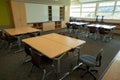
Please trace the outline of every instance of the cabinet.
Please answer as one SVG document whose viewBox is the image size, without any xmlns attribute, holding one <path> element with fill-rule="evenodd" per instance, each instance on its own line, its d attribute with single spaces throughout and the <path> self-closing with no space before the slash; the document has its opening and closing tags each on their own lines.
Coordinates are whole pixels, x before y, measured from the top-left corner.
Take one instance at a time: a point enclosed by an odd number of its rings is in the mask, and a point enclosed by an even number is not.
<svg viewBox="0 0 120 80">
<path fill-rule="evenodd" d="M 47 13 L 48 11 L 47 16 L 48 16 L 47 19 L 49 19 L 45 21 L 31 22 L 27 23 L 27 19 L 26 12 L 27 12 L 25 8 L 26 8 L 25 5 L 25 3 L 23 2 L 19 2 L 14 0 L 10 0 L 10 7 L 12 14 L 12 18 L 14 25 L 14 27 L 26 27 L 24 26 L 29 25 L 35 28 L 40 29 L 43 31 L 53 30 L 55 29 L 59 29 L 65 27 L 65 22 L 68 22 L 69 16 L 69 10 L 68 12 L 69 8 L 68 10 L 65 6 L 55 5 L 48 5 L 47 8 L 48 9 Z"/>
<path fill-rule="evenodd" d="M 61 26 L 61 21 L 55 21 L 55 29 L 57 29 L 61 28 L 62 24 Z"/>
<path fill-rule="evenodd" d="M 52 6 L 48 6 L 48 15 L 49 21 L 52 21 Z"/>
<path fill-rule="evenodd" d="M 55 21 L 59 20 L 60 21 L 64 20 L 64 6 L 48 6 L 48 15 L 49 21 Z"/>
<path fill-rule="evenodd" d="M 44 31 L 55 30 L 55 22 L 42 22 L 38 23 L 30 23 L 33 24 L 32 27 L 39 29 L 42 31 Z M 29 23 L 29 25 L 30 25 L 30 24 Z"/>
<path fill-rule="evenodd" d="M 33 23 L 33 27 L 39 29 L 43 30 L 43 24 L 41 23 Z"/>
<path fill-rule="evenodd" d="M 60 7 L 60 19 L 61 21 L 64 20 L 64 7 Z"/>
<path fill-rule="evenodd" d="M 27 25 L 26 19 L 25 6 L 23 2 L 19 2 L 11 0 L 9 3 L 10 3 L 10 9 L 12 14 L 12 18 L 14 27 L 23 27 Z"/>
<path fill-rule="evenodd" d="M 120 35 L 120 24 L 117 24 L 115 29 L 114 29 L 113 33 Z"/>
<path fill-rule="evenodd" d="M 61 21 L 49 21 L 51 22 L 46 22 L 34 23 L 30 23 L 34 25 L 31 26 L 38 29 L 41 29 L 41 31 L 46 31 L 58 29 L 63 28 L 62 26 L 64 26 L 62 24 L 64 23 Z M 29 25 L 30 25 L 30 24 L 29 23 Z"/>
<path fill-rule="evenodd" d="M 54 30 L 55 30 L 55 22 L 44 22 L 43 25 L 43 31 Z"/>
</svg>

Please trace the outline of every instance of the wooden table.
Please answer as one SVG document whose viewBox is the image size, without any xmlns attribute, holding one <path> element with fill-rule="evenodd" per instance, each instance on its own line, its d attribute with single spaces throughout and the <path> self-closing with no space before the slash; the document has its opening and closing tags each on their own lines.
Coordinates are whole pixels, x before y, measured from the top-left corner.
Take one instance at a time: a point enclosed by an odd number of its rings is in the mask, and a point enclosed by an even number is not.
<svg viewBox="0 0 120 80">
<path fill-rule="evenodd" d="M 9 35 L 14 36 L 28 33 L 36 32 L 40 31 L 40 30 L 30 27 L 26 26 L 28 27 L 25 27 L 13 28 L 4 29 L 4 31 L 8 33 Z"/>
<path fill-rule="evenodd" d="M 75 24 L 79 26 L 86 25 L 89 23 L 87 22 L 68 22 L 71 24 Z"/>
<path fill-rule="evenodd" d="M 8 34 L 12 36 L 16 36 L 18 39 L 18 44 L 21 48 L 21 41 L 22 35 L 29 33 L 38 32 L 41 30 L 37 29 L 27 26 L 24 27 L 15 28 L 11 28 L 5 29 L 3 30 Z M 22 49 L 18 50 L 20 51 L 15 51 L 18 52 L 24 50 Z"/>
<path fill-rule="evenodd" d="M 42 36 L 40 37 L 43 37 L 56 42 L 62 44 L 71 48 L 74 48 L 85 43 L 85 41 L 77 39 L 70 37 L 62 35 L 60 35 L 55 33 L 51 33 L 53 34 L 50 34 Z"/>
<path fill-rule="evenodd" d="M 22 41 L 29 45 L 33 48 L 40 52 L 46 56 L 50 58 L 54 58 L 62 54 L 71 49 L 70 47 L 60 44 L 46 38 L 44 38 L 40 36 L 36 37 L 35 37 L 24 39 Z"/>
<path fill-rule="evenodd" d="M 99 24 L 90 24 L 86 26 L 89 27 L 94 27 L 98 28 L 101 27 L 109 31 L 108 36 L 109 34 L 109 39 L 112 40 L 113 38 L 113 31 L 116 26 L 112 25 Z"/>
<path fill-rule="evenodd" d="M 119 51 L 114 59 L 112 63 L 105 74 L 104 75 L 102 79 L 100 80 L 120 80 L 120 49 Z"/>
<path fill-rule="evenodd" d="M 71 49 L 84 44 L 85 42 L 85 41 L 73 38 L 67 36 L 59 35 L 61 34 L 52 33 L 50 34 L 49 34 L 41 36 L 35 37 L 24 39 L 22 41 L 34 48 L 40 52 L 41 52 L 45 55 L 47 55 L 47 57 L 52 58 L 54 58 L 58 56 Z M 43 50 L 44 48 L 45 50 L 46 51 Z M 52 54 L 54 55 L 51 55 Z"/>
<path fill-rule="evenodd" d="M 90 26 L 98 27 L 96 28 L 102 27 L 106 29 L 109 29 L 110 30 L 115 28 L 117 26 L 111 25 L 99 24 L 90 24 L 86 26 L 88 27 L 92 27 Z"/>
<path fill-rule="evenodd" d="M 41 36 L 31 38 L 23 39 L 22 41 L 38 51 L 44 55 L 48 57 L 53 59 L 61 55 L 66 54 L 64 53 L 76 47 L 84 44 L 86 42 L 82 40 L 80 40 L 66 36 L 60 35 L 61 34 L 52 33 L 50 34 L 49 34 Z M 58 72 L 60 72 L 60 58 L 56 59 L 58 60 L 58 66 L 57 64 L 58 68 Z"/>
</svg>

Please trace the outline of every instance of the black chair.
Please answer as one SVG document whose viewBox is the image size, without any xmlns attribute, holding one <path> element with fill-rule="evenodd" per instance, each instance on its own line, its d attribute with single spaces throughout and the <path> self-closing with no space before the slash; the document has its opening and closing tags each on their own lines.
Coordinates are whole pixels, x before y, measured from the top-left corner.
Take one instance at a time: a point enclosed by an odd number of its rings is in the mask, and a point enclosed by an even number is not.
<svg viewBox="0 0 120 80">
<path fill-rule="evenodd" d="M 5 36 L 4 41 L 5 39 L 8 43 L 9 47 L 9 49 L 13 48 L 11 47 L 15 45 L 13 44 L 15 44 L 18 42 L 18 38 L 14 36 L 11 36 L 5 33 L 4 34 L 4 38 Z"/>
<path fill-rule="evenodd" d="M 71 24 L 73 33 L 77 33 L 79 28 L 78 25 L 74 24 Z"/>
<path fill-rule="evenodd" d="M 31 61 L 33 65 L 32 64 L 31 73 L 33 69 L 33 66 L 37 66 L 35 67 L 42 69 L 44 73 L 43 74 L 42 80 L 46 80 L 45 79 L 49 74 L 53 74 L 53 72 L 56 72 L 55 68 L 53 64 L 53 60 L 48 58 L 48 57 L 45 56 L 40 54 L 40 53 L 35 50 L 30 48 L 31 54 L 32 61 L 31 59 Z"/>
<path fill-rule="evenodd" d="M 100 37 L 102 37 L 102 41 L 107 41 L 107 37 L 109 41 L 110 37 L 111 38 L 110 34 L 110 30 L 108 30 L 102 27 L 99 27 L 98 30 Z"/>
<path fill-rule="evenodd" d="M 0 30 L 0 40 L 1 41 L 0 44 L 1 42 L 0 47 L 1 48 L 4 41 L 3 33 L 1 29 Z"/>
<path fill-rule="evenodd" d="M 40 34 L 40 32 L 35 32 L 33 33 L 28 33 L 30 37 L 33 37 L 41 35 Z"/>
<path fill-rule="evenodd" d="M 8 35 L 9 34 L 5 33 L 1 30 L 1 36 L 0 37 L 2 41 L 4 41 L 8 42 L 9 49 L 8 50 L 9 52 L 11 48 L 15 45 L 17 45 L 18 39 L 17 37 Z M 3 43 L 2 42 L 2 44 L 3 44 Z"/>
<path fill-rule="evenodd" d="M 67 31 L 69 34 L 71 32 L 72 28 L 72 27 L 70 23 L 66 23 Z"/>
<path fill-rule="evenodd" d="M 88 27 L 88 29 L 89 33 L 88 31 L 88 36 L 89 38 L 90 34 L 94 35 L 94 39 L 96 40 L 97 36 L 97 28 L 93 26 L 92 26 Z"/>
<path fill-rule="evenodd" d="M 23 38 L 27 38 L 31 37 L 40 36 L 41 33 L 39 32 L 32 32 L 34 33 L 30 33 L 24 34 Z"/>
<path fill-rule="evenodd" d="M 86 71 L 85 72 L 81 77 L 83 78 L 84 77 L 86 73 L 88 73 L 93 76 L 94 80 L 96 80 L 96 76 L 91 72 L 94 71 L 99 72 L 96 70 L 92 70 L 89 68 L 94 67 L 100 67 L 101 66 L 101 62 L 103 50 L 102 48 L 98 53 L 96 57 L 94 57 L 90 55 L 84 55 L 80 56 L 79 60 L 80 58 L 80 62 L 82 62 L 86 67 Z"/>
</svg>

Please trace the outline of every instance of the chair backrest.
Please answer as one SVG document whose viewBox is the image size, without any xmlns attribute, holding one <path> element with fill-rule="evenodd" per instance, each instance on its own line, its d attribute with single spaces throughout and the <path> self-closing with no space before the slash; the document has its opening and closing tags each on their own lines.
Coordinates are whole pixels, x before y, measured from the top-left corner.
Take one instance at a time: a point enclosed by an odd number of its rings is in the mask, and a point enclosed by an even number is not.
<svg viewBox="0 0 120 80">
<path fill-rule="evenodd" d="M 24 49 L 27 55 L 31 55 L 30 46 L 29 46 L 26 44 L 24 44 Z"/>
<path fill-rule="evenodd" d="M 100 27 L 99 26 L 98 32 L 99 30 L 99 34 L 107 34 L 106 30 L 104 29 L 106 28 Z"/>
<path fill-rule="evenodd" d="M 43 67 L 53 62 L 52 61 L 52 60 L 45 56 L 40 54 L 40 53 L 33 49 L 30 49 L 31 53 L 32 63 L 39 68 L 39 67 Z"/>
<path fill-rule="evenodd" d="M 39 56 L 37 52 L 36 52 L 31 49 L 30 48 L 31 54 L 31 56 L 33 65 L 34 65 L 38 67 L 40 66 L 38 65 L 40 65 L 42 60 L 41 57 L 42 56 Z"/>
<path fill-rule="evenodd" d="M 4 40 L 5 40 L 5 34 L 3 30 L 1 28 L 0 31 L 0 38 Z"/>
<path fill-rule="evenodd" d="M 40 36 L 41 33 L 39 32 L 37 32 L 37 36 Z"/>
<path fill-rule="evenodd" d="M 4 41 L 5 39 L 8 43 L 15 42 L 19 39 L 18 38 L 14 36 L 12 36 L 6 33 L 4 33 Z"/>
<path fill-rule="evenodd" d="M 99 67 L 101 66 L 101 63 L 103 50 L 102 48 L 97 55 L 96 60 L 97 63 L 96 66 Z"/>
<path fill-rule="evenodd" d="M 74 29 L 78 29 L 78 26 L 75 24 L 71 24 L 73 30 Z"/>
<path fill-rule="evenodd" d="M 0 39 L 3 35 L 2 30 L 0 28 Z"/>
<path fill-rule="evenodd" d="M 89 32 L 92 33 L 96 33 L 97 32 L 97 28 L 93 26 L 89 27 L 87 28 L 89 28 Z"/>
<path fill-rule="evenodd" d="M 70 23 L 66 23 L 67 28 L 70 28 Z"/>
<path fill-rule="evenodd" d="M 10 36 L 6 33 L 4 33 L 3 37 L 5 38 L 3 39 L 9 42 L 12 38 L 11 36 Z"/>
<path fill-rule="evenodd" d="M 2 35 L 2 30 L 0 28 L 0 35 Z"/>
</svg>

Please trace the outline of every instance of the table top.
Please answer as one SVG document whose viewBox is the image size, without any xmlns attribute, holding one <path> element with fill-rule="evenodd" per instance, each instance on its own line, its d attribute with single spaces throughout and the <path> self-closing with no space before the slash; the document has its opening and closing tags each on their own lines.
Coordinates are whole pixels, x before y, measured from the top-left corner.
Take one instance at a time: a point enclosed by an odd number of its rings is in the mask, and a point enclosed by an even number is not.
<svg viewBox="0 0 120 80">
<path fill-rule="evenodd" d="M 14 28 L 4 29 L 5 33 L 6 32 L 10 35 L 14 36 L 15 35 L 19 35 L 28 33 L 40 31 L 41 30 L 30 27 L 27 26 L 25 27 Z"/>
<path fill-rule="evenodd" d="M 86 26 L 90 27 L 93 26 L 98 28 L 101 27 L 105 28 L 106 29 L 112 29 L 116 27 L 117 26 L 111 25 L 99 24 L 90 24 Z"/>
<path fill-rule="evenodd" d="M 42 36 L 40 37 L 48 38 L 46 39 L 52 40 L 56 42 L 64 45 L 69 47 L 74 48 L 80 45 L 82 45 L 87 42 L 79 39 L 77 39 L 70 37 L 66 36 L 57 34 L 56 33 L 52 33 L 47 35 Z"/>
<path fill-rule="evenodd" d="M 71 24 L 81 25 L 85 25 L 89 23 L 87 22 L 68 22 Z"/>
<path fill-rule="evenodd" d="M 116 56 L 113 62 L 105 74 L 101 80 L 120 80 L 120 75 L 119 77 L 120 73 L 120 69 L 119 71 L 120 65 L 120 49 Z"/>
<path fill-rule="evenodd" d="M 84 41 L 83 40 L 84 43 L 80 43 L 79 40 L 75 39 L 69 37 L 69 39 L 67 36 L 63 36 L 55 33 L 50 33 L 52 34 L 49 34 L 41 36 L 34 37 L 30 38 L 24 39 L 22 41 L 29 45 L 33 48 L 45 55 L 50 58 L 54 58 L 61 55 L 62 54 L 70 50 L 74 47 L 75 49 L 76 46 L 84 44 L 86 42 Z M 60 39 L 61 37 L 61 40 L 57 41 L 53 39 L 58 39 L 56 38 Z M 71 42 L 75 42 L 76 40 L 76 43 L 75 44 Z M 68 43 L 71 43 L 71 45 L 68 45 Z"/>
<path fill-rule="evenodd" d="M 58 56 L 62 54 L 63 53 L 64 53 L 72 48 L 65 46 L 61 44 L 55 43 L 55 42 L 45 38 L 43 38 L 39 36 L 37 37 L 36 37 L 24 39 L 22 41 L 26 43 L 32 47 L 33 48 L 40 52 L 46 56 L 50 58 L 53 58 Z"/>
</svg>

